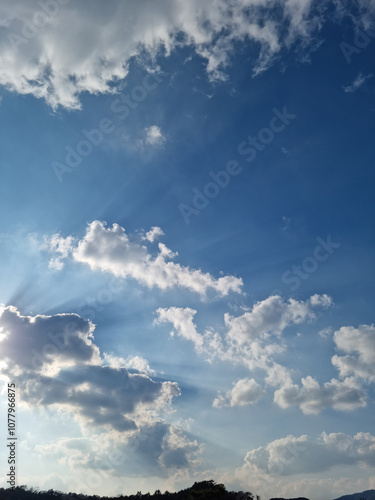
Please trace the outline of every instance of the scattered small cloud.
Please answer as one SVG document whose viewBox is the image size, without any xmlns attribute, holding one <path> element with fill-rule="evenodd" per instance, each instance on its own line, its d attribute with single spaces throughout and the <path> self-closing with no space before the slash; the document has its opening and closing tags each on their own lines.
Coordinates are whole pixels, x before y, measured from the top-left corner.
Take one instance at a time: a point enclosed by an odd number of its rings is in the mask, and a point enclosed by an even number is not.
<svg viewBox="0 0 375 500">
<path fill-rule="evenodd" d="M 163 146 L 166 140 L 166 139 L 161 130 L 159 126 L 154 125 L 147 128 L 146 129 L 146 144 L 148 144 L 152 146 L 156 146 L 161 147 Z"/>
<path fill-rule="evenodd" d="M 160 236 L 161 236 L 165 235 L 164 231 L 159 227 L 155 226 L 153 226 L 150 231 L 149 231 L 145 234 L 144 239 L 145 239 L 152 243 Z"/>
<path fill-rule="evenodd" d="M 286 350 L 281 338 L 285 328 L 294 325 L 298 325 L 315 318 L 315 308 L 329 308 L 333 303 L 331 297 L 325 295 L 314 295 L 304 302 L 291 299 L 285 301 L 279 296 L 275 295 L 257 303 L 250 309 L 238 316 L 224 315 L 224 326 L 220 331 L 208 326 L 202 334 L 198 330 L 194 320 L 197 311 L 195 309 L 174 307 L 166 308 L 160 308 L 156 311 L 157 317 L 155 324 L 170 323 L 174 326 L 171 335 L 176 335 L 192 342 L 197 352 L 206 357 L 209 362 L 219 359 L 237 365 L 243 365 L 251 371 L 259 369 L 265 372 L 265 384 L 275 387 L 290 386 L 292 382 L 292 370 L 276 362 L 275 357 Z M 261 389 L 253 379 L 241 379 L 225 396 L 219 395 L 214 402 L 215 407 L 228 406 L 237 406 L 241 404 L 248 404 L 252 398 L 256 399 L 261 393 Z"/>
<path fill-rule="evenodd" d="M 333 330 L 332 327 L 326 327 L 318 332 L 319 335 L 323 338 L 329 338 L 332 334 Z"/>
<path fill-rule="evenodd" d="M 368 75 L 364 76 L 360 72 L 358 75 L 353 82 L 353 83 L 345 87 L 343 87 L 343 90 L 347 93 L 352 93 L 358 90 L 366 81 L 366 80 L 370 79 L 373 75 L 372 73 Z"/>
<path fill-rule="evenodd" d="M 282 222 L 281 231 L 286 231 L 290 230 L 292 219 L 292 218 L 284 216 L 282 218 Z"/>
<path fill-rule="evenodd" d="M 73 249 L 74 238 L 71 236 L 64 238 L 58 232 L 50 237 L 45 236 L 42 244 L 40 249 L 45 249 L 52 253 L 58 254 L 49 260 L 49 268 L 56 270 L 61 270 L 64 266 L 63 260 L 67 258 L 71 253 Z"/>
</svg>

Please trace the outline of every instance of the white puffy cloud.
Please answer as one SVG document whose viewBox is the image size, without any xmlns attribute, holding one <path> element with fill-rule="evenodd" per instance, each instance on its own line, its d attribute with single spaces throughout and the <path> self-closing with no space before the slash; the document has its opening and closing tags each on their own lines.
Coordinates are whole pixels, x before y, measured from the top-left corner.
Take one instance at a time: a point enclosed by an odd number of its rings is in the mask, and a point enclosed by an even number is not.
<svg viewBox="0 0 375 500">
<path fill-rule="evenodd" d="M 202 335 L 197 332 L 196 326 L 194 323 L 194 317 L 197 311 L 193 309 L 189 308 L 169 307 L 171 308 L 158 308 L 156 312 L 157 316 L 154 324 L 167 323 L 172 323 L 175 330 L 170 332 L 172 337 L 175 332 L 182 337 L 193 342 L 195 346 L 199 351 L 202 348 L 204 339 Z"/>
<path fill-rule="evenodd" d="M 325 383 L 321 386 L 316 379 L 310 376 L 301 379 L 302 386 L 290 383 L 283 386 L 279 389 L 275 391 L 274 400 L 280 407 L 285 409 L 293 406 L 297 406 L 306 414 L 319 414 L 323 409 L 332 407 L 337 410 L 349 411 L 366 406 L 366 393 L 359 383 L 354 377 L 346 378 L 342 381 L 335 379 Z"/>
<path fill-rule="evenodd" d="M 173 252 L 162 243 L 158 244 L 158 252 L 155 257 L 149 252 L 146 246 L 139 243 L 135 238 L 131 239 L 120 225 L 116 224 L 108 228 L 104 222 L 94 221 L 88 225 L 85 236 L 74 246 L 70 246 L 69 250 L 75 261 L 89 265 L 91 269 L 109 272 L 116 276 L 125 278 L 130 277 L 151 288 L 155 286 L 163 290 L 175 287 L 185 288 L 194 292 L 204 295 L 211 289 L 220 295 L 224 296 L 231 292 L 241 293 L 242 279 L 231 276 L 224 276 L 216 279 L 208 273 L 204 273 L 200 270 L 190 268 L 171 261 L 179 254 Z M 160 228 L 153 227 L 145 236 L 148 241 L 161 234 Z"/>
<path fill-rule="evenodd" d="M 242 406 L 255 403 L 261 398 L 265 391 L 262 388 L 254 379 L 245 378 L 239 380 L 234 384 L 232 389 L 225 394 L 225 396 L 219 395 L 213 402 L 213 407 L 232 406 Z"/>
<path fill-rule="evenodd" d="M 161 228 L 157 226 L 153 226 L 145 235 L 144 238 L 150 242 L 152 243 L 160 236 L 166 235 L 165 234 L 164 232 Z"/>
<path fill-rule="evenodd" d="M 203 335 L 198 332 L 193 320 L 197 311 L 190 308 L 181 308 L 177 307 L 161 308 L 157 310 L 158 322 L 171 322 L 179 335 L 194 342 L 197 347 L 201 347 L 204 342 L 211 348 L 216 342 L 217 352 L 224 349 L 222 341 L 230 343 L 232 348 L 236 347 L 245 351 L 252 348 L 254 356 L 261 354 L 262 349 L 266 349 L 268 355 L 279 351 L 279 347 L 269 343 L 270 335 L 280 336 L 287 327 L 293 324 L 300 324 L 315 317 L 314 307 L 329 307 L 332 303 L 332 299 L 325 294 L 312 296 L 305 302 L 292 299 L 285 301 L 278 295 L 274 295 L 257 303 L 248 311 L 239 316 L 234 317 L 225 312 L 224 318 L 225 330 L 223 337 L 216 335 L 209 328 Z M 267 339 L 267 347 L 260 344 Z"/>
<path fill-rule="evenodd" d="M 303 385 L 299 386 L 290 382 L 285 384 L 275 392 L 274 400 L 282 408 L 297 406 L 306 414 L 317 414 L 324 409 L 330 407 L 339 410 L 352 410 L 366 406 L 366 393 L 359 380 L 361 378 L 369 382 L 375 382 L 374 360 L 375 356 L 375 325 L 362 325 L 357 328 L 351 327 L 343 327 L 333 333 L 333 340 L 338 350 L 343 351 L 347 355 L 333 355 L 332 364 L 338 369 L 341 380 L 334 379 L 321 385 L 313 377 L 309 376 L 300 380 Z M 330 336 L 333 330 L 329 328 L 318 332 L 323 337 Z"/>
<path fill-rule="evenodd" d="M 292 324 L 300 324 L 307 320 L 315 318 L 314 307 L 329 307 L 332 303 L 332 299 L 326 295 L 316 295 L 311 296 L 306 302 L 290 299 L 284 301 L 279 295 L 274 295 L 262 301 L 256 303 L 251 310 L 238 317 L 234 318 L 227 314 L 225 316 L 225 323 L 228 329 L 228 336 L 239 344 L 244 344 L 252 341 L 267 334 L 272 334 L 279 335 L 284 331 L 286 327 Z"/>
<path fill-rule="evenodd" d="M 374 366 L 375 354 L 375 325 L 361 325 L 357 328 L 351 327 L 343 327 L 334 333 L 333 339 L 338 350 L 345 352 L 348 355 L 335 355 L 332 359 L 332 364 L 339 370 L 340 376 L 345 377 L 349 375 L 354 375 L 371 382 L 375 382 L 375 370 Z"/>
<path fill-rule="evenodd" d="M 145 373 L 149 375 L 155 375 L 155 370 L 151 369 L 147 360 L 139 356 L 130 356 L 126 359 L 105 353 L 104 353 L 103 357 L 105 361 L 110 367 L 119 369 L 124 367 L 131 370 L 136 370 L 141 373 Z"/>
<path fill-rule="evenodd" d="M 57 233 L 48 238 L 44 236 L 44 241 L 40 248 L 47 249 L 51 253 L 57 254 L 57 256 L 53 258 L 49 261 L 49 267 L 53 269 L 60 270 L 62 269 L 64 265 L 63 260 L 67 258 L 71 252 L 73 248 L 74 239 L 71 235 L 65 238 L 58 233 Z"/>
<path fill-rule="evenodd" d="M 359 433 L 352 435 L 337 433 L 328 434 L 324 432 L 315 440 L 307 435 L 297 437 L 291 435 L 271 442 L 247 453 L 242 467 L 236 470 L 234 474 L 244 488 L 258 494 L 263 498 L 294 498 L 304 496 L 318 500 L 325 500 L 346 494 L 350 491 L 361 491 L 373 488 L 375 477 L 366 477 L 365 468 L 370 472 L 375 460 L 374 436 L 368 433 Z M 357 477 L 352 473 L 356 466 L 361 467 L 361 472 Z M 328 474 L 332 469 L 332 477 Z"/>
<path fill-rule="evenodd" d="M 301 323 L 315 318 L 315 308 L 326 308 L 332 305 L 332 299 L 325 294 L 311 296 L 307 301 L 284 300 L 279 296 L 272 296 L 255 304 L 251 309 L 236 317 L 224 314 L 225 331 L 219 333 L 208 327 L 203 333 L 199 333 L 194 320 L 197 311 L 190 308 L 158 308 L 156 323 L 172 323 L 174 330 L 170 332 L 194 343 L 196 350 L 210 360 L 219 359 L 237 364 L 243 364 L 251 371 L 258 369 L 266 371 L 265 383 L 269 385 L 279 387 L 274 394 L 274 400 L 282 409 L 297 406 L 306 414 L 317 414 L 327 408 L 343 411 L 354 410 L 366 406 L 367 394 L 356 377 L 362 377 L 373 382 L 374 376 L 373 360 L 375 351 L 374 342 L 374 326 L 363 326 L 357 329 L 350 327 L 343 327 L 333 335 L 338 349 L 355 354 L 350 356 L 334 356 L 331 361 L 339 370 L 343 380 L 333 379 L 321 385 L 312 375 L 301 379 L 301 386 L 292 382 L 292 369 L 282 365 L 276 361 L 275 357 L 286 349 L 280 338 L 282 333 L 288 326 Z M 245 379 L 237 382 L 233 388 L 224 395 L 219 394 L 213 403 L 215 407 L 240 405 L 255 402 L 262 394 L 262 390 L 253 379 Z M 347 377 L 353 373 L 355 377 Z"/>
<path fill-rule="evenodd" d="M 323 432 L 317 440 L 313 440 L 307 435 L 296 437 L 291 435 L 271 442 L 265 446 L 250 451 L 246 454 L 244 468 L 253 473 L 281 476 L 305 473 L 313 474 L 326 471 L 333 467 L 340 465 L 352 466 L 356 464 L 365 464 L 371 468 L 375 463 L 375 437 L 369 433 L 360 432 L 353 436 L 340 433 L 334 433 L 328 434 Z"/>
<path fill-rule="evenodd" d="M 61 106 L 71 109 L 80 108 L 80 93 L 87 92 L 93 94 L 114 92 L 115 83 L 126 77 L 130 60 L 135 57 L 154 60 L 157 54 L 169 55 L 176 47 L 188 46 L 205 60 L 208 75 L 211 80 L 222 80 L 236 44 L 249 41 L 258 50 L 251 63 L 255 75 L 268 68 L 277 54 L 284 48 L 290 49 L 297 40 L 299 50 L 308 49 L 324 20 L 324 10 L 313 9 L 314 2 L 310 0 L 240 0 L 218 0 L 212 2 L 173 0 L 119 1 L 104 2 L 97 0 L 91 0 L 89 9 L 84 2 L 57 1 L 48 2 L 49 8 L 41 8 L 42 3 L 35 0 L 3 0 L 0 45 L 0 84 L 20 94 L 31 94 L 38 98 L 43 98 L 53 108 Z M 360 0 L 365 14 L 373 11 L 373 5 Z"/>
<path fill-rule="evenodd" d="M 232 363 L 245 365 L 250 371 L 261 369 L 266 372 L 266 383 L 275 386 L 281 386 L 285 384 L 291 384 L 291 370 L 275 361 L 275 357 L 286 349 L 280 338 L 283 331 L 290 325 L 302 323 L 315 317 L 315 308 L 328 307 L 332 304 L 332 299 L 326 295 L 314 295 L 304 302 L 291 299 L 285 301 L 279 296 L 275 295 L 257 303 L 248 311 L 236 317 L 225 314 L 224 319 L 225 327 L 222 332 L 218 332 L 211 328 L 207 328 L 203 333 L 199 333 L 194 320 L 197 311 L 190 308 L 171 307 L 158 309 L 156 323 L 171 323 L 177 335 L 187 340 L 192 341 L 197 351 L 206 356 L 209 360 L 218 359 L 224 360 Z M 230 394 L 218 398 L 214 405 L 223 405 L 232 400 Z M 241 383 L 236 389 L 241 389 Z"/>
<path fill-rule="evenodd" d="M 165 136 L 163 135 L 161 130 L 159 126 L 154 125 L 147 128 L 146 129 L 146 143 L 152 146 L 163 146 L 166 140 Z"/>
</svg>

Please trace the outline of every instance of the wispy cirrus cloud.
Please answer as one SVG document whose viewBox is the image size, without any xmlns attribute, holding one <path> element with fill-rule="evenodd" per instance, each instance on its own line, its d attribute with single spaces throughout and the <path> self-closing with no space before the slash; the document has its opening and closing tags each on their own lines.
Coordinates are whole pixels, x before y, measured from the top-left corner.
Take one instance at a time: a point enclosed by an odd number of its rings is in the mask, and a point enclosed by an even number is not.
<svg viewBox="0 0 375 500">
<path fill-rule="evenodd" d="M 343 90 L 347 93 L 352 93 L 356 91 L 361 87 L 362 87 L 365 82 L 373 76 L 373 74 L 369 74 L 365 76 L 360 73 L 359 73 L 353 82 L 353 83 L 347 86 L 343 87 Z"/>
</svg>

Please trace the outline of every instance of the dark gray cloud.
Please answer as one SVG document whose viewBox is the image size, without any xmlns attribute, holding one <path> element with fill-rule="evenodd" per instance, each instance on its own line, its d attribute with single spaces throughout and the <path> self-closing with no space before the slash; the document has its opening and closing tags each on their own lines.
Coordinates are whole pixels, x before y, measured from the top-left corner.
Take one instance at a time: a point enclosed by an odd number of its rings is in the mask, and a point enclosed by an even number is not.
<svg viewBox="0 0 375 500">
<path fill-rule="evenodd" d="M 15 307 L 10 306 L 0 309 L 0 331 L 2 335 L 0 359 L 8 363 L 9 370 L 34 371 L 38 372 L 50 368 L 78 363 L 99 363 L 99 349 L 93 342 L 94 325 L 89 321 L 75 314 L 60 314 L 53 316 L 22 316 Z"/>
<path fill-rule="evenodd" d="M 12 381 L 17 384 L 22 402 L 31 406 L 58 407 L 73 413 L 81 422 L 95 427 L 100 426 L 122 432 L 136 429 L 140 408 L 151 409 L 167 406 L 173 398 L 179 395 L 180 391 L 177 383 L 165 381 L 156 381 L 144 373 L 130 373 L 125 367 L 115 367 L 104 365 L 93 337 L 94 324 L 74 314 L 64 314 L 52 316 L 22 316 L 14 306 L 0 309 L 0 322 L 1 342 L 0 361 L 2 361 L 1 373 L 12 377 Z"/>
</svg>

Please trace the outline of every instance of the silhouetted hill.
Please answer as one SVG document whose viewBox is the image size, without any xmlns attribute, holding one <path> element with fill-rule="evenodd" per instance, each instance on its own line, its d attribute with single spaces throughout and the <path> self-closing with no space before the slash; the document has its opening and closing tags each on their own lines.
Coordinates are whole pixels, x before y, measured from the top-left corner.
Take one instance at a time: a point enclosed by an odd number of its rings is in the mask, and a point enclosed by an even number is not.
<svg viewBox="0 0 375 500">
<path fill-rule="evenodd" d="M 224 485 L 216 483 L 212 480 L 195 483 L 192 487 L 173 493 L 168 492 L 162 493 L 157 489 L 154 494 L 147 493 L 143 494 L 139 491 L 134 495 L 110 497 L 100 497 L 96 495 L 87 495 L 72 493 L 67 494 L 54 490 L 40 491 L 24 486 L 15 487 L 14 490 L 8 489 L 0 488 L 0 500 L 207 500 L 260 500 L 259 497 L 255 497 L 251 493 L 235 492 L 227 491 Z"/>
<path fill-rule="evenodd" d="M 71 493 L 66 494 L 56 490 L 40 491 L 37 489 L 20 486 L 13 489 L 8 489 L 0 488 L 0 500 L 261 500 L 259 496 L 254 495 L 249 492 L 241 492 L 228 491 L 223 484 L 218 484 L 211 480 L 197 482 L 192 486 L 186 489 L 173 493 L 167 492 L 162 493 L 157 489 L 153 494 L 138 492 L 134 495 L 119 495 L 112 497 Z M 335 500 L 375 500 L 375 490 L 368 490 L 361 493 L 346 495 Z M 291 499 L 279 498 L 270 498 L 270 500 L 310 500 L 305 497 L 300 497 Z"/>
<path fill-rule="evenodd" d="M 340 497 L 334 500 L 375 500 L 375 490 L 367 490 L 361 493 L 357 493 Z"/>
<path fill-rule="evenodd" d="M 297 498 L 290 499 L 278 498 L 272 498 L 269 500 L 310 500 L 304 497 L 299 497 Z"/>
</svg>

